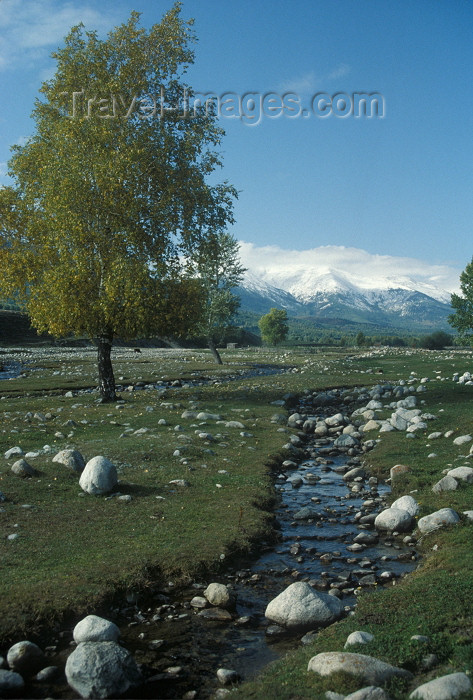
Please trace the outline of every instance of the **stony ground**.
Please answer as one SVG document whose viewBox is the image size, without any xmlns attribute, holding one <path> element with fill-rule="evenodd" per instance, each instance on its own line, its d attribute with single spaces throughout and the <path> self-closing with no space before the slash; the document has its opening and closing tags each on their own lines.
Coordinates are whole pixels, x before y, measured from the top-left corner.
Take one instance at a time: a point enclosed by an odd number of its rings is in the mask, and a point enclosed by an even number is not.
<svg viewBox="0 0 473 700">
<path fill-rule="evenodd" d="M 254 540 L 271 532 L 272 467 L 291 455 L 287 438 L 304 431 L 305 416 L 291 417 L 292 394 L 318 397 L 324 387 L 346 386 L 359 395 L 369 387 L 365 405 L 333 424 L 317 421 L 304 432 L 337 430 L 339 445 L 350 451 L 359 440 L 372 447 L 365 452 L 366 467 L 375 477 L 395 478 L 394 505 L 375 528 L 404 530 L 422 544 L 426 564 L 402 585 L 380 595 L 359 598 L 356 615 L 321 632 L 311 644 L 272 669 L 257 683 L 244 686 L 237 695 L 248 697 L 314 697 L 314 693 L 353 688 L 353 670 L 345 665 L 352 659 L 342 647 L 351 632 L 370 633 L 369 648 L 358 641 L 354 649 L 401 670 L 390 677 L 358 675 L 355 686 L 368 680 L 384 686 L 392 697 L 405 697 L 416 687 L 446 675 L 463 693 L 465 672 L 471 671 L 471 595 L 470 511 L 472 507 L 469 462 L 471 390 L 467 373 L 472 369 L 471 353 L 394 352 L 382 349 L 348 357 L 335 353 L 306 355 L 288 352 L 228 353 L 223 369 L 212 368 L 205 353 L 145 350 L 137 357 L 131 349 L 119 348 L 116 354 L 117 377 L 125 400 L 113 408 L 97 405 L 93 349 L 18 349 L 2 355 L 2 361 L 23 362 L 20 378 L 6 381 L 2 397 L 1 449 L 6 455 L 1 477 L 5 501 L 1 512 L 7 566 L 11 576 L 6 585 L 2 615 L 6 629 L 34 629 L 33 620 L 59 620 L 67 610 L 86 613 L 91 590 L 97 601 L 106 599 L 115 587 L 149 585 L 142 566 L 154 576 L 190 574 L 198 566 L 225 562 L 231 549 L 248 550 Z M 118 496 L 89 495 L 72 467 L 61 468 L 51 459 L 61 449 L 77 449 L 87 460 L 101 453 L 117 468 Z M 340 654 L 329 677 L 321 676 L 314 658 L 328 652 Z M 38 473 L 22 478 L 10 468 L 22 459 Z M 273 419 L 275 411 L 287 411 L 286 434 Z M 398 609 L 409 609 L 408 618 L 399 621 Z M 450 695 L 429 695 L 432 685 L 420 697 L 457 697 Z M 445 528 L 447 510 L 454 524 Z M 440 517 L 432 530 L 432 513 Z M 58 589 L 70 593 L 58 599 Z M 17 447 L 23 454 L 7 453 Z M 424 659 L 434 657 L 427 669 Z"/>
</svg>

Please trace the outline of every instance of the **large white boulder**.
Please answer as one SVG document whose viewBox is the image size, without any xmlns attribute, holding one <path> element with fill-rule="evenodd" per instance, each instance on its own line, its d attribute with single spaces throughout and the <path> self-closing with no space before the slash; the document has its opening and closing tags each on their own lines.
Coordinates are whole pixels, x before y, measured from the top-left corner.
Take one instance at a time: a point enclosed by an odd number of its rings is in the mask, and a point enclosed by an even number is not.
<svg viewBox="0 0 473 700">
<path fill-rule="evenodd" d="M 418 520 L 418 526 L 420 531 L 425 534 L 439 528 L 458 523 L 460 518 L 454 510 L 450 508 L 443 508 Z"/>
<path fill-rule="evenodd" d="M 265 612 L 266 617 L 276 623 L 289 629 L 312 629 L 316 627 L 322 627 L 332 623 L 342 615 L 343 605 L 336 597 L 317 592 L 306 582 L 295 582 L 269 603 Z"/>
<path fill-rule="evenodd" d="M 118 481 L 117 472 L 115 466 L 106 458 L 102 456 L 97 456 L 88 461 L 79 479 L 79 484 L 84 491 L 93 495 L 98 495 L 110 492 L 116 485 Z"/>
<path fill-rule="evenodd" d="M 419 511 L 419 505 L 413 497 L 409 495 L 406 495 L 401 497 L 396 500 L 391 504 L 391 508 L 394 508 L 404 510 L 414 516 L 418 515 Z"/>
<path fill-rule="evenodd" d="M 73 639 L 78 644 L 84 642 L 117 641 L 120 636 L 120 631 L 117 625 L 110 621 L 95 615 L 89 615 L 76 624 L 73 631 Z"/>
<path fill-rule="evenodd" d="M 451 700 L 470 693 L 472 686 L 471 682 L 468 676 L 464 673 L 459 672 L 440 677 L 424 684 L 420 686 L 410 694 L 409 698 L 423 700 Z"/>
<path fill-rule="evenodd" d="M 107 641 L 105 642 L 87 642 L 79 644 L 68 658 L 66 664 L 65 671 L 68 684 L 74 690 L 83 698 L 109 698 L 118 697 L 140 684 L 141 680 L 141 674 L 134 659 L 130 653 L 115 642 Z"/>
<path fill-rule="evenodd" d="M 378 514 L 374 522 L 376 530 L 391 531 L 405 532 L 412 528 L 414 523 L 414 518 L 407 510 L 391 507 Z"/>
<path fill-rule="evenodd" d="M 317 655 L 311 658 L 308 665 L 308 671 L 312 671 L 323 676 L 328 676 L 334 673 L 342 671 L 360 678 L 364 681 L 373 685 L 379 685 L 384 683 L 395 676 L 403 678 L 412 679 L 412 674 L 406 670 L 398 668 L 372 657 L 360 654 L 344 652 L 325 652 Z"/>
</svg>

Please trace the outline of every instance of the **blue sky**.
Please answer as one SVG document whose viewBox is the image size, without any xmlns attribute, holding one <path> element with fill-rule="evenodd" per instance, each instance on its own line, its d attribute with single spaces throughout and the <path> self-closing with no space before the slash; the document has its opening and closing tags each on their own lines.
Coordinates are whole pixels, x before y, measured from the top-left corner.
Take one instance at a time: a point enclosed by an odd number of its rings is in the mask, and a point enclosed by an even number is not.
<svg viewBox="0 0 473 700">
<path fill-rule="evenodd" d="M 197 37 L 195 64 L 189 70 L 188 81 L 198 91 L 216 93 L 295 94 L 307 115 L 292 116 L 283 109 L 278 117 L 263 116 L 257 125 L 249 125 L 247 119 L 220 118 L 226 133 L 222 146 L 224 166 L 218 178 L 229 180 L 240 191 L 232 233 L 236 238 L 261 246 L 300 251 L 329 245 L 359 248 L 375 255 L 409 257 L 462 270 L 473 256 L 473 128 L 472 49 L 473 2 L 458 0 L 184 0 L 182 17 L 194 17 Z M 0 84 L 2 109 L 0 115 L 0 183 L 8 183 L 5 168 L 10 146 L 28 136 L 34 127 L 29 117 L 40 82 L 55 68 L 49 56 L 73 24 L 81 21 L 102 34 L 127 19 L 132 9 L 141 10 L 144 27 L 157 22 L 172 3 L 159 0 L 102 0 L 100 4 L 81 0 L 0 0 Z M 384 97 L 384 117 L 322 116 L 310 112 L 311 99 L 317 92 L 327 95 L 377 92 Z"/>
</svg>

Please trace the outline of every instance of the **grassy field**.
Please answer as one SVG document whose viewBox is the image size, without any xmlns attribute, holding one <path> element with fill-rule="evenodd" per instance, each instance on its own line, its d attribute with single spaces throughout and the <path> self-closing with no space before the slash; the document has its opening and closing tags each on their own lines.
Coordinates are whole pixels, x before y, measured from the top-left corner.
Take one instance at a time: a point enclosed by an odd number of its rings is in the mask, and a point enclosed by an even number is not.
<svg viewBox="0 0 473 700">
<path fill-rule="evenodd" d="M 408 378 L 411 372 L 431 380 L 424 395 L 425 409 L 439 416 L 428 430 L 454 430 L 456 435 L 471 432 L 472 387 L 453 385 L 452 374 L 473 369 L 472 353 L 380 349 L 350 356 L 346 352 L 224 351 L 224 367 L 215 366 L 208 352 L 143 350 L 141 356 L 123 347 L 113 352 L 117 382 L 125 386 L 180 379 L 182 386 L 165 390 L 147 389 L 122 392 L 123 404 L 99 405 L 96 393 L 74 393 L 96 384 L 95 357 L 90 351 L 29 353 L 25 348 L 26 369 L 23 377 L 0 383 L 0 489 L 7 498 L 0 513 L 2 575 L 0 579 L 0 645 L 27 635 L 33 636 L 71 612 L 79 615 L 113 596 L 114 592 L 147 587 L 160 580 L 186 581 L 203 572 L 220 571 L 230 562 L 255 550 L 259 541 L 272 538 L 273 469 L 285 455 L 282 448 L 288 438 L 270 418 L 286 409 L 271 404 L 289 393 L 343 386 L 365 386 Z M 437 654 L 440 663 L 434 672 L 472 669 L 473 525 L 465 521 L 450 531 L 438 532 L 423 539 L 425 558 L 422 568 L 399 585 L 379 593 L 360 596 L 356 614 L 320 633 L 314 645 L 303 649 L 271 667 L 257 682 L 243 686 L 235 697 L 254 698 L 316 698 L 326 689 L 353 688 L 353 680 L 323 681 L 305 671 L 308 659 L 319 651 L 341 650 L 348 632 L 361 628 L 376 635 L 369 648 L 355 649 L 420 672 L 420 660 L 428 651 Z M 386 478 L 392 465 L 401 462 L 411 467 L 411 473 L 396 488 L 395 496 L 414 491 L 424 514 L 449 505 L 460 512 L 473 508 L 473 486 L 436 497 L 430 489 L 446 467 L 464 464 L 468 448 L 455 448 L 450 438 L 428 443 L 426 436 L 407 441 L 404 433 L 386 433 L 368 458 L 373 472 Z M 51 460 L 65 446 L 77 448 L 86 459 L 103 454 L 119 468 L 119 493 L 132 495 L 131 502 L 85 495 L 79 487 L 77 475 Z M 20 479 L 9 471 L 13 460 L 5 460 L 2 453 L 17 444 L 27 453 L 50 445 L 51 451 L 29 460 L 39 473 L 31 479 Z M 181 418 L 185 409 L 220 414 L 224 421 Z M 426 634 L 431 638 L 428 648 L 419 649 L 410 640 L 411 634 Z M 263 366 L 286 371 L 268 376 L 256 374 Z M 177 488 L 168 482 L 184 478 L 190 486 Z M 245 428 L 226 427 L 225 421 L 240 421 Z M 392 687 L 393 697 L 404 697 L 405 689 Z M 188 381 L 205 382 L 200 386 L 186 386 Z"/>
</svg>

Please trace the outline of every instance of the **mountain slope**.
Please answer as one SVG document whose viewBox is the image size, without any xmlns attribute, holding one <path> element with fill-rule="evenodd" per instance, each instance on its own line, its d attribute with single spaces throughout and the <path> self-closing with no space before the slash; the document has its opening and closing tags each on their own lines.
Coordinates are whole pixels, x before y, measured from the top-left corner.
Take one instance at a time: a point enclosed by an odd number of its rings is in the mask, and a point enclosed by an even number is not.
<svg viewBox="0 0 473 700">
<path fill-rule="evenodd" d="M 447 318 L 451 311 L 449 293 L 442 289 L 405 276 L 383 278 L 378 275 L 373 280 L 362 276 L 358 281 L 344 271 L 337 269 L 318 271 L 310 268 L 297 272 L 289 271 L 275 275 L 266 270 L 262 278 L 248 270 L 241 285 L 236 291 L 241 296 L 241 309 L 261 314 L 267 313 L 272 307 L 285 308 L 290 316 L 318 319 L 345 319 L 353 322 L 379 324 L 390 328 L 419 329 L 449 329 Z M 284 284 L 284 289 L 275 283 Z"/>
</svg>

